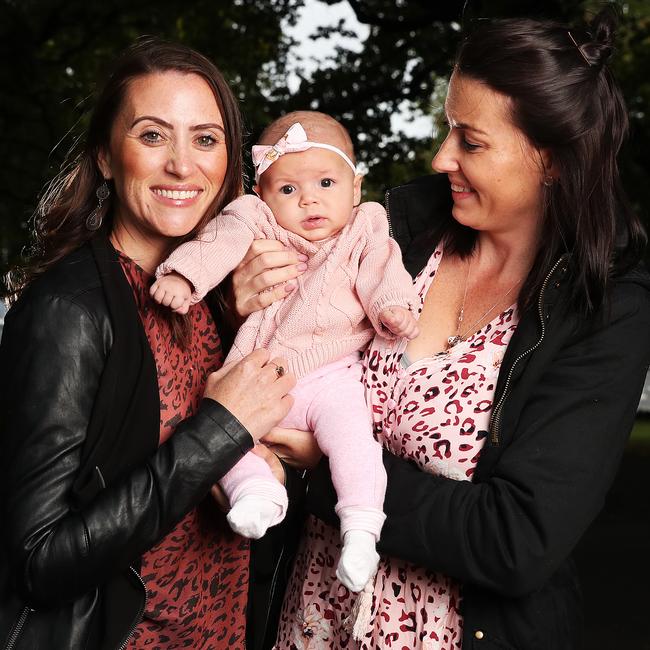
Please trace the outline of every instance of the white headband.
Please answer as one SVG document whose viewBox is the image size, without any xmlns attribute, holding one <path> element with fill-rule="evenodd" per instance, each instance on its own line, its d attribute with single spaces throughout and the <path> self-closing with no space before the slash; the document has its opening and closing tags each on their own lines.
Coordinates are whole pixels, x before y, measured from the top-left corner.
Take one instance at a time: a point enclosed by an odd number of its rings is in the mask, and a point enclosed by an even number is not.
<svg viewBox="0 0 650 650">
<path fill-rule="evenodd" d="M 328 150 L 333 152 L 340 156 L 350 167 L 355 175 L 357 174 L 357 168 L 349 157 L 342 150 L 335 146 L 324 143 L 308 141 L 306 133 L 301 124 L 297 122 L 293 124 L 281 138 L 278 142 L 273 145 L 254 145 L 252 148 L 252 158 L 256 173 L 255 178 L 256 182 L 259 181 L 261 174 L 269 168 L 278 158 L 287 153 L 301 152 L 311 148 L 319 148 Z"/>
</svg>

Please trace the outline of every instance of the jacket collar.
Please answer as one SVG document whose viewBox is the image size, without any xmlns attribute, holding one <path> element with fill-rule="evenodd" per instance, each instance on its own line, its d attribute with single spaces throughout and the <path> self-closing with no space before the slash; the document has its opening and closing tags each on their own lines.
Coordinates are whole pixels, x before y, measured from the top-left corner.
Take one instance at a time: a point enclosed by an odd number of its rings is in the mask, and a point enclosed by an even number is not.
<svg viewBox="0 0 650 650">
<path fill-rule="evenodd" d="M 570 261 L 570 254 L 566 253 L 559 257 L 547 275 L 538 296 L 536 306 L 520 315 L 520 321 L 505 352 L 495 391 L 495 403 L 498 407 L 498 401 L 508 385 L 514 383 L 521 374 L 531 353 L 544 342 L 552 317 L 557 316 L 556 311 L 561 311 L 559 305 L 567 295 Z"/>
<path fill-rule="evenodd" d="M 392 235 L 401 248 L 405 267 L 414 277 L 424 266 L 439 240 L 445 225 L 453 218 L 451 214 L 452 200 L 446 175 L 438 174 L 424 176 L 404 185 L 389 190 L 386 194 L 386 207 Z"/>
<path fill-rule="evenodd" d="M 159 399 L 155 363 L 137 309 L 132 289 L 123 272 L 115 250 L 104 233 L 100 232 L 89 243 L 99 276 L 108 310 L 113 336 L 95 400 L 80 461 L 80 469 L 73 487 L 73 495 L 79 506 L 88 503 L 108 484 L 135 463 L 155 452 L 159 438 Z"/>
</svg>

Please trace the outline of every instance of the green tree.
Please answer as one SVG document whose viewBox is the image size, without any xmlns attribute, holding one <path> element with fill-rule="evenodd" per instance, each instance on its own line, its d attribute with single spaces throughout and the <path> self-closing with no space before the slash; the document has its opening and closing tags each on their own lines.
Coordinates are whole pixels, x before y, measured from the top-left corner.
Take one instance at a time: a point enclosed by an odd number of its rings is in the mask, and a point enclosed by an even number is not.
<svg viewBox="0 0 650 650">
<path fill-rule="evenodd" d="M 292 22 L 303 0 L 221 0 L 107 0 L 97 3 L 80 0 L 0 0 L 0 52 L 3 63 L 0 74 L 3 97 L 0 109 L 0 158 L 3 162 L 0 182 L 0 271 L 16 261 L 22 247 L 27 241 L 27 223 L 45 179 L 54 176 L 84 125 L 96 81 L 117 53 L 141 35 L 156 35 L 190 44 L 216 62 L 241 100 L 248 123 L 262 123 L 268 119 L 266 96 L 284 80 L 286 56 L 292 42 L 283 32 L 282 24 Z"/>
<path fill-rule="evenodd" d="M 385 189 L 412 177 L 430 172 L 429 163 L 442 134 L 442 104 L 445 87 L 463 25 L 484 17 L 532 16 L 579 24 L 592 16 L 605 4 L 600 0 L 547 0 L 543 3 L 533 0 L 449 0 L 440 4 L 423 0 L 348 0 L 358 20 L 370 28 L 361 53 L 339 47 L 333 60 L 325 63 L 309 80 L 303 80 L 297 92 L 286 99 L 292 108 L 310 106 L 330 113 L 344 120 L 356 138 L 361 159 L 369 165 L 370 173 L 364 187 L 372 198 L 380 197 Z M 643 181 L 650 166 L 650 81 L 647 74 L 650 64 L 650 0 L 634 0 L 620 4 L 622 12 L 618 52 L 614 60 L 614 69 L 623 89 L 630 112 L 631 134 L 630 143 L 623 153 L 621 164 L 624 181 L 637 209 L 650 226 L 650 185 Z M 432 130 L 417 138 L 390 138 L 390 120 L 401 104 L 422 111 L 432 116 Z M 332 30 L 321 30 L 319 38 L 327 38 Z M 327 4 L 336 4 L 337 0 L 320 0 Z"/>
<path fill-rule="evenodd" d="M 303 0 L 107 0 L 100 4 L 75 0 L 0 0 L 0 52 L 5 63 L 0 69 L 3 96 L 0 117 L 0 272 L 16 260 L 27 239 L 27 222 L 45 179 L 54 175 L 85 122 L 95 81 L 112 57 L 141 34 L 153 34 L 188 43 L 212 58 L 227 76 L 240 99 L 251 143 L 270 120 L 289 110 L 311 108 L 326 111 L 346 122 L 356 142 L 358 154 L 370 171 L 365 185 L 367 198 L 381 198 L 385 189 L 430 171 L 429 164 L 439 136 L 445 85 L 464 23 L 483 17 L 522 15 L 551 17 L 579 23 L 602 4 L 594 0 L 545 0 L 445 0 L 347 0 L 358 20 L 370 29 L 360 52 L 341 47 L 292 93 L 287 84 L 287 57 L 293 43 L 283 27 L 294 24 Z M 650 119 L 646 113 L 650 104 L 650 0 L 630 0 L 622 4 L 623 18 L 615 67 L 630 109 L 632 137 L 622 156 L 623 177 L 633 201 L 645 219 L 650 212 L 650 185 L 644 181 L 650 165 Z M 431 116 L 431 126 L 416 138 L 391 134 L 391 118 L 402 106 L 417 109 Z M 302 36 L 323 40 L 350 29 L 341 24 Z M 339 0 L 320 0 L 324 7 Z"/>
</svg>

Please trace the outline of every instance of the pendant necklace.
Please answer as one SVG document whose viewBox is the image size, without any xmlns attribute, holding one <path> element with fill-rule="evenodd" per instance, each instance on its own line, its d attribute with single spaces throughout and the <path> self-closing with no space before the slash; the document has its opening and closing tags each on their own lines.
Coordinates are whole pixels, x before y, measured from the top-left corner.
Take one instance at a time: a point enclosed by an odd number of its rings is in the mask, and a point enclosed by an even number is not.
<svg viewBox="0 0 650 650">
<path fill-rule="evenodd" d="M 471 258 L 470 256 L 466 277 L 465 288 L 461 307 L 458 314 L 456 330 L 456 334 L 448 337 L 447 341 L 449 349 L 455 346 L 466 338 L 470 334 L 476 331 L 476 328 L 499 304 L 503 300 L 507 297 L 518 283 L 514 284 L 501 296 L 497 300 L 486 312 L 461 334 L 460 331 L 464 316 L 464 310 L 469 282 L 471 263 Z"/>
</svg>

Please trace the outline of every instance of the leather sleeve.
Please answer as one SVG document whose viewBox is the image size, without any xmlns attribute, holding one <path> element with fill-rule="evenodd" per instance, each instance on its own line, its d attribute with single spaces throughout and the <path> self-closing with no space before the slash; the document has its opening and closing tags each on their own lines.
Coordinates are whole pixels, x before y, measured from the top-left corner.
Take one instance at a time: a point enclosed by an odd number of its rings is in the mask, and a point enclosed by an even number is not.
<svg viewBox="0 0 650 650">
<path fill-rule="evenodd" d="M 618 292 L 610 307 L 608 321 L 585 334 L 568 339 L 532 386 L 505 449 L 485 447 L 482 453 L 498 455 L 489 475 L 479 482 L 458 481 L 425 473 L 407 461 L 385 452 L 384 457 L 388 478 L 385 510 L 387 515 L 378 550 L 453 577 L 510 596 L 524 595 L 540 587 L 566 558 L 603 505 L 631 429 L 650 358 L 650 300 L 646 290 L 630 285 Z M 332 523 L 332 493 L 322 466 L 313 478 L 308 493 L 310 511 Z"/>
<path fill-rule="evenodd" d="M 204 400 L 197 414 L 179 424 L 173 436 L 146 460 L 100 492 L 99 496 L 81 511 L 72 510 L 69 494 L 79 465 L 81 449 L 108 349 L 106 323 L 96 319 L 84 305 L 63 297 L 42 297 L 24 302 L 7 315 L 1 349 L 4 419 L 2 427 L 2 459 L 3 539 L 18 590 L 33 608 L 69 601 L 102 583 L 107 577 L 137 561 L 140 555 L 164 536 L 252 446 L 252 437 L 224 407 L 214 401 Z"/>
</svg>

